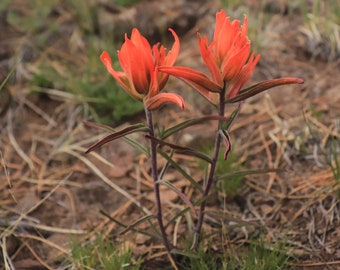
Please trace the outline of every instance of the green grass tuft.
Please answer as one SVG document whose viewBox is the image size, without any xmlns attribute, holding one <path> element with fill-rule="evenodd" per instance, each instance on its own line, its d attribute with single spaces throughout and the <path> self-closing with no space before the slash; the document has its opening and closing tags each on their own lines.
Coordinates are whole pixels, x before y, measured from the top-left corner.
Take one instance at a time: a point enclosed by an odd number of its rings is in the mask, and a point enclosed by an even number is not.
<svg viewBox="0 0 340 270">
<path fill-rule="evenodd" d="M 134 270 L 141 269 L 141 260 L 134 260 L 132 251 L 124 246 L 117 248 L 114 243 L 107 239 L 105 240 L 98 235 L 94 242 L 87 242 L 82 244 L 74 241 L 71 245 L 71 262 L 73 266 L 80 270 L 87 270 L 92 269 L 101 270 L 112 269 L 123 269 Z"/>
</svg>

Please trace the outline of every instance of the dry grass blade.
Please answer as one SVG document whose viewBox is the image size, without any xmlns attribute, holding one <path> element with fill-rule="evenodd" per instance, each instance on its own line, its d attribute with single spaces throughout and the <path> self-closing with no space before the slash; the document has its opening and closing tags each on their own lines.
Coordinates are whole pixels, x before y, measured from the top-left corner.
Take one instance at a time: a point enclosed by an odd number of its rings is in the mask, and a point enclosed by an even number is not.
<svg viewBox="0 0 340 270">
<path fill-rule="evenodd" d="M 13 119 L 12 115 L 12 111 L 10 110 L 8 113 L 8 120 L 7 127 L 8 137 L 13 147 L 21 158 L 27 163 L 31 171 L 34 171 L 35 169 L 34 163 L 33 162 L 29 157 L 21 148 L 15 138 L 13 134 L 13 130 L 12 123 L 13 123 L 12 119 Z"/>
<path fill-rule="evenodd" d="M 131 195 L 123 189 L 118 186 L 111 181 L 88 159 L 78 153 L 74 151 L 69 147 L 66 146 L 58 150 L 60 153 L 63 152 L 71 155 L 75 157 L 81 161 L 85 164 L 101 179 L 108 185 L 114 189 L 126 198 L 131 201 L 136 205 L 139 207 L 142 207 L 143 211 L 144 211 L 148 214 L 151 214 L 147 209 L 141 206 L 140 202 L 139 202 Z"/>
<path fill-rule="evenodd" d="M 9 192 L 10 190 L 11 197 L 16 203 L 16 201 L 15 197 L 12 192 L 13 185 L 12 185 L 10 176 L 8 171 L 6 165 L 5 159 L 4 159 L 2 151 L 0 149 L 1 166 L 2 164 L 3 169 L 7 182 L 6 184 L 4 181 L 3 185 L 4 183 L 3 187 L 1 184 L 0 189 L 5 187 L 7 185 Z"/>
<path fill-rule="evenodd" d="M 99 154 L 95 152 L 92 152 L 88 154 L 94 157 L 99 161 L 113 169 L 117 167 Z M 87 149 L 78 145 L 69 145 L 70 149 L 79 151 L 80 152 L 85 153 L 86 150 Z"/>
<path fill-rule="evenodd" d="M 27 241 L 23 241 L 23 243 L 32 254 L 37 260 L 37 261 L 47 269 L 49 270 L 53 270 L 53 268 L 51 267 L 46 263 L 44 261 L 37 253 L 34 248 L 31 247 Z"/>
<path fill-rule="evenodd" d="M 27 106 L 44 119 L 50 126 L 55 127 L 57 126 L 57 122 L 46 113 L 33 103 L 26 99 L 25 98 L 24 102 L 26 106 Z"/>
<path fill-rule="evenodd" d="M 155 184 L 159 184 L 164 185 L 166 186 L 176 193 L 186 204 L 192 211 L 195 215 L 197 218 L 198 216 L 198 214 L 196 210 L 190 200 L 184 193 L 179 190 L 171 183 L 167 181 L 163 180 L 159 180 L 155 182 L 157 183 Z"/>
<path fill-rule="evenodd" d="M 44 243 L 49 246 L 57 250 L 63 254 L 68 254 L 68 250 L 63 248 L 52 242 L 42 237 L 37 236 L 29 234 L 15 234 L 15 236 L 22 238 L 33 239 Z"/>
<path fill-rule="evenodd" d="M 0 242 L 2 253 L 3 258 L 4 262 L 5 270 L 15 270 L 15 268 L 12 263 L 11 259 L 7 252 L 6 243 L 6 237 L 2 237 L 0 240 Z"/>
<path fill-rule="evenodd" d="M 40 230 L 48 232 L 71 235 L 80 235 L 85 234 L 88 232 L 86 230 L 76 229 L 68 229 L 56 227 L 49 226 L 45 225 L 37 224 L 28 221 L 28 222 L 23 221 L 20 223 L 20 227 L 25 228 L 31 228 Z M 10 222 L 11 226 L 13 222 Z"/>
<path fill-rule="evenodd" d="M 63 180 L 51 190 L 47 193 L 45 197 L 41 199 L 41 200 L 28 210 L 24 213 L 21 213 L 19 218 L 9 226 L 0 234 L 0 238 L 13 234 L 16 229 L 20 224 L 24 218 L 26 218 L 27 215 L 35 210 L 45 202 L 60 186 L 64 184 L 64 183 L 67 179 L 67 177 Z"/>
</svg>

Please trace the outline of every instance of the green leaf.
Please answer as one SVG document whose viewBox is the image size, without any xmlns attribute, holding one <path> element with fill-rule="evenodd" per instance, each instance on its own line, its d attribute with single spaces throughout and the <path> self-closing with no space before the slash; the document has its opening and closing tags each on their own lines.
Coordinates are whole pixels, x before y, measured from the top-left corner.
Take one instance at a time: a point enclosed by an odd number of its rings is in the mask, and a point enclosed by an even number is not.
<svg viewBox="0 0 340 270">
<path fill-rule="evenodd" d="M 198 184 L 190 175 L 186 173 L 184 169 L 179 165 L 168 155 L 163 151 L 160 149 L 158 149 L 158 151 L 173 167 L 180 173 L 196 188 L 201 192 L 203 192 L 202 186 Z"/>
<path fill-rule="evenodd" d="M 232 148 L 232 146 L 229 134 L 227 130 L 224 130 L 222 128 L 219 132 L 226 145 L 226 149 L 224 155 L 224 160 L 227 160 L 229 154 Z"/>
<path fill-rule="evenodd" d="M 133 229 L 137 226 L 145 221 L 155 218 L 155 215 L 147 215 L 145 216 L 140 218 L 133 223 L 127 226 L 124 230 L 120 232 L 120 235 L 124 234 L 129 231 Z"/>
<path fill-rule="evenodd" d="M 173 218 L 171 218 L 165 226 L 165 229 L 169 226 L 174 222 L 178 219 L 177 218 L 183 215 L 191 209 L 188 207 L 187 207 L 177 213 Z"/>
<path fill-rule="evenodd" d="M 221 128 L 228 131 L 231 127 L 237 116 L 238 116 L 243 104 L 243 102 L 240 102 L 237 107 L 237 108 L 234 109 L 230 116 L 221 126 Z"/>
<path fill-rule="evenodd" d="M 99 212 L 106 217 L 115 223 L 119 226 L 124 228 L 128 228 L 129 226 L 126 225 L 114 218 L 109 214 L 103 210 L 100 210 Z M 137 229 L 136 229 L 132 227 L 131 230 L 138 233 L 149 236 L 153 238 L 157 238 L 161 239 L 160 233 L 159 235 L 155 235 L 143 230 Z"/>
<path fill-rule="evenodd" d="M 148 138 L 156 142 L 160 145 L 164 145 L 168 146 L 173 149 L 174 149 L 176 153 L 180 153 L 185 155 L 194 156 L 206 161 L 206 162 L 211 163 L 212 163 L 212 160 L 208 156 L 203 153 L 191 148 L 184 147 L 170 143 L 167 142 L 156 138 L 149 135 L 146 135 L 146 138 Z"/>
<path fill-rule="evenodd" d="M 162 179 L 166 173 L 169 167 L 170 163 L 170 162 L 168 159 L 164 165 L 163 165 L 162 169 L 159 174 L 159 178 Z M 173 149 L 172 149 L 169 156 L 171 159 L 172 157 L 175 152 Z"/>
<path fill-rule="evenodd" d="M 101 123 L 97 123 L 89 121 L 85 121 L 87 120 L 83 121 L 83 122 L 85 125 L 97 128 L 108 131 L 112 132 L 116 132 L 117 131 L 113 128 L 107 125 Z"/>
<path fill-rule="evenodd" d="M 216 177 L 216 180 L 219 181 L 225 180 L 228 178 L 238 177 L 243 176 L 249 175 L 260 174 L 276 172 L 283 172 L 286 170 L 278 168 L 274 168 L 272 169 L 261 169 L 253 170 L 243 171 L 228 173 L 221 175 Z"/>
<path fill-rule="evenodd" d="M 175 192 L 190 208 L 196 216 L 198 216 L 197 212 L 194 207 L 190 200 L 184 193 L 179 190 L 171 183 L 167 181 L 161 180 L 156 181 L 157 184 L 161 184 L 166 186 Z"/>
<path fill-rule="evenodd" d="M 206 210 L 206 213 L 208 213 L 213 216 L 218 217 L 219 220 L 227 221 L 231 221 L 235 223 L 237 223 L 236 224 L 228 226 L 228 228 L 232 227 L 249 226 L 259 225 L 257 223 L 243 220 L 233 216 L 230 214 L 223 212 L 211 210 Z"/>
<path fill-rule="evenodd" d="M 240 91 L 238 95 L 232 98 L 226 100 L 226 103 L 235 103 L 246 99 L 260 93 L 264 91 L 272 88 L 275 87 L 288 84 L 301 84 L 305 81 L 299 78 L 285 77 L 286 78 L 281 78 L 263 81 Z"/>
<path fill-rule="evenodd" d="M 214 120 L 220 120 L 225 121 L 229 119 L 225 117 L 217 115 L 207 115 L 209 116 L 204 116 L 199 118 L 193 119 L 188 120 L 174 126 L 168 129 L 167 129 L 160 134 L 160 138 L 163 139 L 164 139 L 179 131 L 180 131 L 186 128 L 194 125 L 201 124 L 205 121 Z"/>
<path fill-rule="evenodd" d="M 172 249 L 171 252 L 172 254 L 176 254 L 184 256 L 191 258 L 198 259 L 202 258 L 201 257 L 191 252 L 187 252 L 180 250 L 176 249 Z"/>
<path fill-rule="evenodd" d="M 166 228 L 176 221 L 178 217 L 183 215 L 188 211 L 191 209 L 188 207 L 187 207 L 177 213 L 176 215 L 171 218 L 165 226 L 165 228 Z M 200 205 L 209 198 L 213 197 L 212 196 L 212 194 L 209 195 L 205 197 L 201 198 L 194 203 L 193 204 L 193 205 L 198 206 Z"/>
<path fill-rule="evenodd" d="M 13 66 L 9 72 L 6 77 L 0 85 L 0 92 L 2 89 L 5 85 L 13 73 L 16 67 L 17 66 Z"/>
<path fill-rule="evenodd" d="M 123 129 L 119 131 L 115 131 L 112 133 L 106 136 L 99 141 L 88 148 L 85 153 L 89 153 L 94 150 L 109 142 L 135 132 L 144 132 L 148 130 L 148 128 L 143 124 L 135 124 L 137 125 L 132 125 Z M 97 127 L 107 127 L 106 125 L 98 124 L 90 122 L 84 122 L 87 124 Z"/>
</svg>

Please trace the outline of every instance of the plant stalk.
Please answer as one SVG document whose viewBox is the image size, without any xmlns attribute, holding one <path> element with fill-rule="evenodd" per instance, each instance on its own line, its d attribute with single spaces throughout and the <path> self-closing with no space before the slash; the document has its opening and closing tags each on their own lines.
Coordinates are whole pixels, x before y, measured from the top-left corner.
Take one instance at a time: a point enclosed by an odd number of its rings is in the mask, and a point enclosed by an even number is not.
<svg viewBox="0 0 340 270">
<path fill-rule="evenodd" d="M 157 211 L 156 216 L 157 218 L 160 231 L 163 241 L 165 247 L 167 251 L 169 256 L 171 257 L 170 250 L 171 252 L 171 247 L 166 235 L 165 228 L 163 221 L 162 208 L 160 196 L 160 190 L 158 182 L 157 184 L 158 179 L 157 162 L 157 142 L 151 139 L 150 140 L 150 150 L 151 164 L 152 178 L 154 182 L 154 191 Z M 147 123 L 149 130 L 149 134 L 151 137 L 155 137 L 154 126 L 153 121 L 152 112 L 146 108 L 145 107 L 145 111 L 147 122 Z"/>
<path fill-rule="evenodd" d="M 206 199 L 209 194 L 214 178 L 215 173 L 217 165 L 222 137 L 220 133 L 221 125 L 221 121 L 219 121 L 218 124 L 215 140 L 213 156 L 212 157 L 212 163 L 211 163 L 208 177 L 207 182 L 202 194 L 202 198 L 204 199 L 200 205 L 198 216 L 198 220 L 194 229 L 194 235 L 191 250 L 195 250 L 199 243 L 200 239 L 200 235 L 204 219 L 206 203 Z M 219 116 L 224 116 L 225 108 L 225 101 L 226 83 L 224 83 L 223 89 L 220 93 L 219 103 L 218 108 L 218 112 Z"/>
</svg>

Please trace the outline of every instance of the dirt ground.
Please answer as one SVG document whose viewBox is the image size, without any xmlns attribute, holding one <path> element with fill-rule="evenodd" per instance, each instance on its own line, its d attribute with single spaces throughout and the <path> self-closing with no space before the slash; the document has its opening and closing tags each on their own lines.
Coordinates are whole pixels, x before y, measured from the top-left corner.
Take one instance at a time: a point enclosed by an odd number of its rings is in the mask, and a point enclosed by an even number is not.
<svg viewBox="0 0 340 270">
<path fill-rule="evenodd" d="M 30 36 L 18 31 L 6 21 L 6 13 L 0 16 L 0 83 L 9 72 L 15 54 L 27 52 L 33 55 L 23 55 L 23 62 L 18 64 L 12 79 L 0 93 L 0 225 L 2 257 L 8 256 L 16 269 L 58 269 L 59 258 L 70 253 L 66 244 L 72 236 L 76 239 L 91 239 L 98 232 L 117 241 L 127 241 L 134 249 L 135 254 L 153 258 L 162 257 L 161 243 L 131 232 L 123 236 L 117 235 L 121 228 L 104 216 L 101 211 L 126 224 L 141 217 L 143 208 L 146 213 L 154 213 L 154 201 L 148 160 L 122 140 L 117 140 L 89 155 L 84 154 L 85 149 L 104 135 L 102 131 L 84 125 L 83 120 L 87 120 L 82 104 L 46 94 L 30 94 L 29 89 L 30 76 L 44 51 L 32 51 L 21 44 Z M 331 138 L 340 140 L 340 58 L 328 61 L 319 56 L 312 60 L 307 48 L 308 42 L 300 27 L 302 22 L 297 15 L 295 20 L 279 10 L 272 13 L 263 32 L 259 49 L 261 60 L 250 82 L 286 76 L 302 77 L 306 82 L 302 85 L 281 87 L 248 100 L 232 129 L 234 151 L 243 167 L 249 170 L 271 168 L 282 168 L 286 171 L 274 173 L 244 176 L 243 187 L 237 196 L 226 198 L 219 192 L 215 200 L 209 201 L 209 212 L 222 211 L 227 218 L 222 221 L 213 214 L 207 214 L 207 221 L 204 225 L 205 232 L 210 232 L 217 228 L 226 227 L 228 238 L 226 246 L 233 245 L 237 247 L 249 242 L 250 236 L 263 233 L 269 244 L 286 240 L 293 256 L 297 258 L 296 269 L 340 269 L 340 182 L 335 180 L 326 158 Z M 196 16 L 180 6 L 184 1 L 175 1 L 173 12 L 176 16 L 169 22 L 182 36 L 182 49 L 177 64 L 204 69 L 196 47 L 195 32 L 207 33 L 212 30 L 217 5 L 205 4 L 199 8 Z M 185 92 L 186 109 L 183 113 L 172 107 L 163 108 L 156 116 L 165 125 L 171 125 L 192 117 L 210 113 L 212 109 L 186 86 L 172 79 L 171 86 L 178 92 Z M 198 126 L 188 129 L 180 142 L 190 146 L 200 146 L 205 144 L 213 133 L 213 122 L 205 126 Z M 175 193 L 164 188 L 162 192 L 165 217 L 168 221 L 176 209 L 182 209 L 184 205 Z M 196 159 L 190 157 L 178 155 L 175 159 L 197 179 L 203 177 Z M 174 169 L 166 177 L 194 200 L 195 194 L 186 180 Z M 184 219 L 177 228 L 169 227 L 168 233 L 172 235 L 175 229 L 179 239 L 187 234 L 187 225 Z M 150 33 L 151 38 L 157 38 L 156 32 L 143 28 L 143 22 L 139 21 L 141 30 Z M 71 33 L 56 37 L 56 43 L 71 38 Z M 235 226 L 235 220 L 249 222 L 249 226 Z M 129 120 L 130 125 L 144 120 L 141 116 Z M 69 49 L 65 44 L 65 55 L 70 55 Z M 211 248 L 219 250 L 218 244 L 211 244 Z M 150 2 L 150 6 L 157 10 L 157 4 Z M 180 22 L 175 18 L 190 18 Z M 0 259 L 0 269 L 4 269 L 4 265 Z M 189 1 L 183 5 L 194 5 Z M 114 127 L 122 128 L 126 123 Z M 103 158 L 109 162 L 105 165 Z"/>
</svg>

